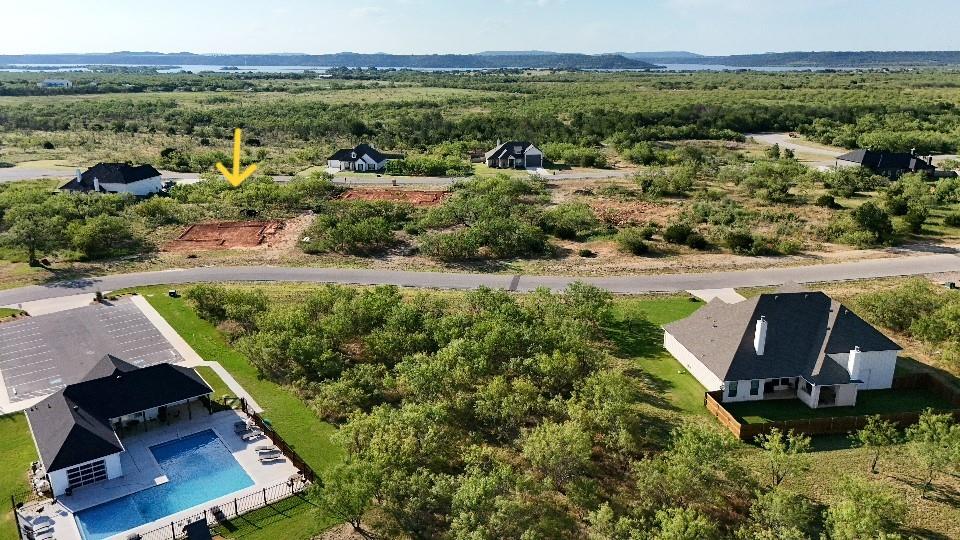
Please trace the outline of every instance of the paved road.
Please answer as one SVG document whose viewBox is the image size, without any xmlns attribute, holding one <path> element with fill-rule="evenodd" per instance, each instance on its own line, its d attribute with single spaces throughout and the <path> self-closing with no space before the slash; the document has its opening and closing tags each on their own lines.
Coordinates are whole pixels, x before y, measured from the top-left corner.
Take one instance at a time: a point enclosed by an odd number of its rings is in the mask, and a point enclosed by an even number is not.
<svg viewBox="0 0 960 540">
<path fill-rule="evenodd" d="M 529 276 L 519 275 L 391 271 L 360 269 L 263 267 L 211 267 L 113 275 L 0 291 L 0 305 L 8 305 L 74 294 L 114 290 L 135 286 L 200 282 L 310 282 L 369 285 L 384 284 L 422 288 L 455 289 L 470 289 L 483 286 L 514 291 L 530 291 L 540 287 L 563 289 L 572 282 L 581 281 L 617 293 L 671 292 L 698 289 L 716 289 L 776 285 L 788 282 L 798 283 L 847 280 L 960 271 L 960 256 L 952 254 L 935 254 L 844 263 L 785 268 L 748 270 L 693 274 L 672 274 L 602 277 Z"/>
<path fill-rule="evenodd" d="M 0 183 L 47 178 L 55 178 L 67 180 L 75 175 L 75 170 L 67 168 L 41 168 L 19 167 L 13 167 L 11 168 L 0 168 Z M 160 171 L 164 179 L 172 179 L 195 178 L 199 175 L 196 173 L 187 173 L 168 171 Z"/>
</svg>

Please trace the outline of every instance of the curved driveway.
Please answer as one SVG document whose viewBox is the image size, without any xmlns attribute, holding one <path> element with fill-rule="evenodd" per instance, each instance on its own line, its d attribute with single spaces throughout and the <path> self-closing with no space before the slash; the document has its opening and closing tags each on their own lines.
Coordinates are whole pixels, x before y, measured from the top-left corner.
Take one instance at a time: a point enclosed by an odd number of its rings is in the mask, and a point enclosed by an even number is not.
<svg viewBox="0 0 960 540">
<path fill-rule="evenodd" d="M 572 282 L 581 281 L 617 293 L 627 294 L 778 285 L 787 282 L 806 283 L 951 272 L 960 271 L 960 256 L 952 254 L 935 254 L 822 265 L 691 274 L 673 274 L 597 277 L 532 276 L 519 275 L 423 272 L 328 268 L 249 267 L 210 267 L 112 275 L 0 291 L 0 306 L 96 291 L 107 291 L 136 286 L 201 282 L 305 282 L 371 285 L 382 284 L 422 288 L 455 289 L 470 289 L 483 286 L 514 291 L 530 291 L 540 287 L 563 289 Z"/>
</svg>

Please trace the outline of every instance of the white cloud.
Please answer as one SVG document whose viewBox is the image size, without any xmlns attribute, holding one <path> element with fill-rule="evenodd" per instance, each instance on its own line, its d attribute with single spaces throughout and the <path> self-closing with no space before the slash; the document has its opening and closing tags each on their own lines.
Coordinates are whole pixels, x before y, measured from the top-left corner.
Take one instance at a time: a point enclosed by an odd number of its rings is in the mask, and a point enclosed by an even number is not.
<svg viewBox="0 0 960 540">
<path fill-rule="evenodd" d="M 385 10 L 381 7 L 373 6 L 363 6 L 350 9 L 348 12 L 348 16 L 355 18 L 366 18 L 378 16 L 384 14 Z"/>
</svg>

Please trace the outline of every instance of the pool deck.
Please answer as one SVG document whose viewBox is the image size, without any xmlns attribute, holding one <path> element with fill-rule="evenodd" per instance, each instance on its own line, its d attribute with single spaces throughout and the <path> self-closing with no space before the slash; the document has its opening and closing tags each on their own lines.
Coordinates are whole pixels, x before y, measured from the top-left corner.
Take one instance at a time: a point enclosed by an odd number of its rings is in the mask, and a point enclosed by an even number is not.
<svg viewBox="0 0 960 540">
<path fill-rule="evenodd" d="M 134 532 L 143 533 L 167 525 L 173 521 L 201 513 L 205 510 L 285 481 L 299 472 L 288 460 L 261 463 L 255 450 L 257 446 L 271 443 L 264 438 L 250 442 L 242 441 L 234 432 L 234 422 L 247 418 L 239 411 L 226 411 L 210 414 L 200 406 L 194 405 L 192 419 L 182 419 L 169 425 L 153 425 L 149 431 L 123 437 L 122 442 L 126 450 L 121 456 L 124 476 L 78 489 L 72 495 L 59 498 L 57 504 L 46 504 L 41 517 L 53 519 L 56 540 L 82 540 L 81 534 L 72 514 L 80 511 L 166 482 L 166 478 L 151 452 L 150 447 L 196 433 L 212 429 L 224 443 L 241 466 L 254 482 L 254 486 L 207 502 L 122 533 L 112 538 L 125 538 Z"/>
</svg>

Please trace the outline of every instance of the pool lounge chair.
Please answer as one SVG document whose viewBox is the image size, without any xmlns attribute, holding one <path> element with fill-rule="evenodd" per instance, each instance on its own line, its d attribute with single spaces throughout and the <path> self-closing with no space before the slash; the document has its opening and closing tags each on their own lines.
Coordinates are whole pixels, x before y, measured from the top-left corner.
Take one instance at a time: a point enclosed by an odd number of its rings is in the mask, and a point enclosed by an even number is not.
<svg viewBox="0 0 960 540">
<path fill-rule="evenodd" d="M 238 435 L 243 441 L 248 442 L 256 440 L 261 438 L 264 436 L 263 432 L 258 429 L 252 429 Z"/>
<path fill-rule="evenodd" d="M 259 454 L 263 454 L 282 453 L 279 448 L 273 445 L 262 445 L 255 448 L 255 451 Z"/>
<path fill-rule="evenodd" d="M 286 459 L 281 452 L 277 454 L 263 455 L 258 456 L 259 461 L 262 463 L 266 463 L 278 461 L 285 461 Z"/>
<path fill-rule="evenodd" d="M 257 428 L 255 425 L 247 421 L 238 421 L 234 423 L 234 427 L 235 433 L 240 434 L 246 431 Z"/>
</svg>

